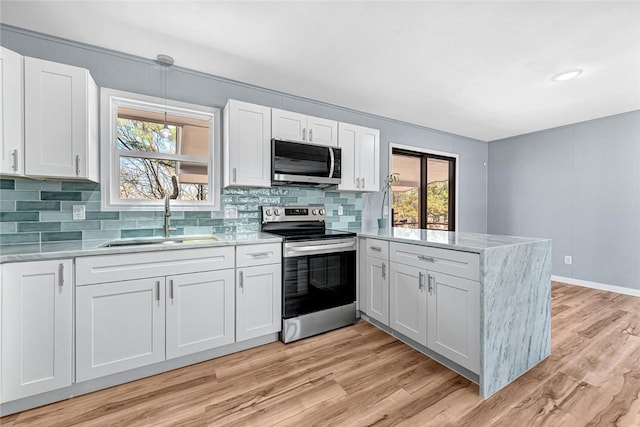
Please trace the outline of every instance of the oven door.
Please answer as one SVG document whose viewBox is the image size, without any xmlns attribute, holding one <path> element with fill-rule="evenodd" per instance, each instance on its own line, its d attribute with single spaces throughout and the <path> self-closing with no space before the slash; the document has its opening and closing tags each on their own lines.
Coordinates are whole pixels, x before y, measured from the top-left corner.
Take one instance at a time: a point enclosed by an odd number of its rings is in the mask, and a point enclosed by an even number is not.
<svg viewBox="0 0 640 427">
<path fill-rule="evenodd" d="M 288 319 L 302 315 L 349 304 L 355 302 L 356 270 L 356 238 L 351 238 L 284 243 L 283 254 L 283 318 Z"/>
</svg>

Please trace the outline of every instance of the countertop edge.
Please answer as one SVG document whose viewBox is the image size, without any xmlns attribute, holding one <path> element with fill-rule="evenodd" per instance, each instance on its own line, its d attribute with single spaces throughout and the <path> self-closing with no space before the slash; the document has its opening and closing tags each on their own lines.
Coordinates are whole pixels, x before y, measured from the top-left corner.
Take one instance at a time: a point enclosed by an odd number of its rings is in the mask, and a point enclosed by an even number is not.
<svg viewBox="0 0 640 427">
<path fill-rule="evenodd" d="M 82 246 L 86 245 L 88 247 L 66 248 L 64 244 L 60 244 L 61 248 L 57 250 L 52 249 L 48 251 L 0 254 L 0 264 L 17 262 L 40 261 L 104 255 L 141 253 L 146 252 L 157 252 L 161 251 L 218 247 L 231 246 L 236 246 L 271 243 L 281 243 L 281 237 L 264 233 L 258 235 L 247 237 L 239 237 L 235 236 L 223 238 L 221 240 L 184 243 L 176 245 L 151 245 L 108 247 L 100 247 L 101 244 L 105 243 L 105 240 L 95 241 L 82 241 L 75 244 Z"/>
</svg>

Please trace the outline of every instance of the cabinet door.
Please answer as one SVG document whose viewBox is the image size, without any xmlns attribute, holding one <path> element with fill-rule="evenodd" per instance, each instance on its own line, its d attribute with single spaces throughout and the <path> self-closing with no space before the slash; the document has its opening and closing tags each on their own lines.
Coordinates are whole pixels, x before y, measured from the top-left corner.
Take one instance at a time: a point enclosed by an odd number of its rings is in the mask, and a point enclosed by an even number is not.
<svg viewBox="0 0 640 427">
<path fill-rule="evenodd" d="M 72 384 L 72 297 L 73 289 L 71 260 L 46 261 L 4 264 L 2 268 L 1 305 L 1 346 L 2 350 L 1 367 L 1 394 L 3 402 L 10 401 L 68 386 Z"/>
<path fill-rule="evenodd" d="M 282 294 L 282 264 L 271 264 L 259 266 L 242 268 L 237 270 L 236 305 L 236 340 L 240 341 L 280 331 L 282 312 L 281 308 Z"/>
<path fill-rule="evenodd" d="M 379 130 L 366 128 L 361 128 L 360 136 L 358 143 L 356 152 L 359 159 L 359 165 L 360 191 L 374 191 L 376 192 L 380 190 L 379 152 Z"/>
<path fill-rule="evenodd" d="M 162 277 L 89 285 L 76 288 L 76 381 L 79 382 L 159 362 L 165 360 L 165 298 L 164 293 L 165 279 Z"/>
<path fill-rule="evenodd" d="M 389 292 L 388 269 L 388 264 L 386 261 L 372 257 L 367 257 L 366 264 L 366 312 L 368 316 L 386 325 L 389 325 Z"/>
<path fill-rule="evenodd" d="M 423 345 L 427 345 L 427 296 L 426 287 L 427 275 L 425 270 L 415 267 L 391 262 L 390 271 L 390 327 L 417 342 Z"/>
<path fill-rule="evenodd" d="M 24 92 L 25 126 L 25 174 L 35 176 L 76 178 L 85 176 L 87 161 L 87 147 L 90 123 L 87 116 L 88 100 L 88 73 L 85 69 L 33 58 L 25 57 L 24 64 L 25 88 Z"/>
<path fill-rule="evenodd" d="M 234 269 L 222 270 L 170 276 L 166 278 L 166 355 L 167 359 L 173 358 L 233 343 L 234 339 Z"/>
<path fill-rule="evenodd" d="M 459 364 L 475 373 L 479 373 L 479 350 L 480 330 L 479 326 L 480 318 L 479 309 L 480 305 L 479 286 L 478 282 L 441 273 L 428 271 L 428 288 L 429 292 L 428 301 L 428 341 L 427 346 L 432 350 Z"/>
<path fill-rule="evenodd" d="M 225 109 L 225 118 L 227 126 L 224 140 L 225 156 L 228 156 L 228 166 L 225 172 L 225 187 L 232 186 L 257 187 L 270 187 L 271 177 L 271 108 L 247 103 L 234 100 L 230 100 Z"/>
<path fill-rule="evenodd" d="M 307 117 L 307 141 L 316 144 L 335 147 L 338 147 L 338 124 L 336 121 L 310 116 Z"/>
<path fill-rule="evenodd" d="M 359 157 L 356 151 L 358 132 L 359 127 L 345 123 L 339 123 L 339 130 L 338 145 L 341 150 L 341 183 L 337 189 L 341 191 L 359 191 L 360 179 L 358 172 Z"/>
<path fill-rule="evenodd" d="M 307 116 L 302 114 L 276 109 L 272 109 L 272 137 L 278 139 L 308 142 L 307 125 Z"/>
<path fill-rule="evenodd" d="M 0 173 L 10 175 L 24 175 L 24 146 L 23 123 L 23 57 L 19 54 L 8 49 L 0 47 L 0 98 L 3 102 L 0 102 L 0 144 L 1 148 L 0 159 Z"/>
</svg>

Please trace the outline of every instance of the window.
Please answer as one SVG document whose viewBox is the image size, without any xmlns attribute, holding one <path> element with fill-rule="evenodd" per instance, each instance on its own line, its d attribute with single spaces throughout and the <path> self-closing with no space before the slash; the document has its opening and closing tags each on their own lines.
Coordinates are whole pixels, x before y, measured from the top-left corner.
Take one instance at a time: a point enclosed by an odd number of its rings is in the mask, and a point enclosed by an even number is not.
<svg viewBox="0 0 640 427">
<path fill-rule="evenodd" d="M 410 149 L 392 148 L 392 172 L 398 174 L 398 179 L 391 188 L 392 221 L 393 227 L 419 228 L 424 229 L 455 231 L 456 210 L 455 206 L 456 178 L 456 156 L 417 151 Z"/>
<path fill-rule="evenodd" d="M 175 200 L 171 205 L 184 210 L 219 210 L 219 167 L 220 163 L 219 134 L 219 109 L 171 101 L 156 98 L 102 88 L 101 97 L 101 159 L 102 207 L 106 210 L 147 210 L 160 205 L 166 195 Z M 162 138 L 160 132 L 166 124 L 170 131 L 170 137 Z"/>
</svg>

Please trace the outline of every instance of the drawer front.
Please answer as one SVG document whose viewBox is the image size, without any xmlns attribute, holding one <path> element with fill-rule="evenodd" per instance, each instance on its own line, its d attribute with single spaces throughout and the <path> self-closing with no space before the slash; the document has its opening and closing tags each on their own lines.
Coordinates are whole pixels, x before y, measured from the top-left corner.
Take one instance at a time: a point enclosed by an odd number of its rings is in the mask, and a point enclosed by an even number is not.
<svg viewBox="0 0 640 427">
<path fill-rule="evenodd" d="M 479 255 L 473 253 L 451 250 L 430 247 L 418 245 L 405 244 L 392 242 L 390 245 L 390 261 L 427 269 L 477 281 L 479 280 Z"/>
<path fill-rule="evenodd" d="M 242 267 L 263 265 L 281 263 L 282 249 L 282 245 L 279 243 L 271 243 L 267 244 L 247 245 L 241 245 L 236 247 L 236 263 L 237 267 Z"/>
<path fill-rule="evenodd" d="M 366 240 L 366 255 L 373 257 L 387 260 L 389 256 L 389 241 L 368 238 Z"/>
<path fill-rule="evenodd" d="M 234 268 L 234 246 L 191 249 L 96 256 L 82 257 L 76 258 L 76 286 L 162 276 Z"/>
</svg>

